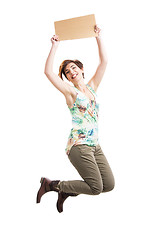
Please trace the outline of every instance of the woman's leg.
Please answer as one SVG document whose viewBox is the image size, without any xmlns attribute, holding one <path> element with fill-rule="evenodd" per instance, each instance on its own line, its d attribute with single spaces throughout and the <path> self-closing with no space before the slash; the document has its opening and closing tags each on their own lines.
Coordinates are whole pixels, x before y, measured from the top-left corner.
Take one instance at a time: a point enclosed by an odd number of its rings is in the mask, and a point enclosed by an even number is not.
<svg viewBox="0 0 160 240">
<path fill-rule="evenodd" d="M 100 171 L 96 162 L 94 154 L 95 152 L 96 147 L 92 147 L 85 145 L 72 146 L 69 156 L 70 161 L 77 170 L 80 175 L 83 179 L 84 181 L 79 180 L 71 181 L 62 181 L 59 186 L 60 190 L 67 193 L 85 194 L 94 195 L 100 194 L 103 190 L 103 183 Z"/>
<path fill-rule="evenodd" d="M 103 192 L 107 192 L 113 190 L 114 186 L 115 186 L 115 182 L 113 174 L 108 162 L 100 146 L 101 145 L 97 145 L 95 151 L 95 159 L 101 174 L 102 179 L 103 183 Z"/>
</svg>

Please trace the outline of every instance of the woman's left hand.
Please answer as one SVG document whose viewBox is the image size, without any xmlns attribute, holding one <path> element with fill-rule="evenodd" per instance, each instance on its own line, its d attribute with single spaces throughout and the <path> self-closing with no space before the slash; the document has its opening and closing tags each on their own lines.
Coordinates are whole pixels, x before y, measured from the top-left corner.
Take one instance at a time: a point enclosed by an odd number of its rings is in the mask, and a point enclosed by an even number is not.
<svg viewBox="0 0 160 240">
<path fill-rule="evenodd" d="M 98 33 L 98 36 L 96 37 L 100 37 L 101 30 L 96 24 L 94 28 L 95 33 Z"/>
</svg>

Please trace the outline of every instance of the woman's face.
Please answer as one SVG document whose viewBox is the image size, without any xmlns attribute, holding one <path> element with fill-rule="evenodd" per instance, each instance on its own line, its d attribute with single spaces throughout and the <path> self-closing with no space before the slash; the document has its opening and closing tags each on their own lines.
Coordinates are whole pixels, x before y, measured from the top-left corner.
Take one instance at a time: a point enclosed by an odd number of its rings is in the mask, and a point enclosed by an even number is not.
<svg viewBox="0 0 160 240">
<path fill-rule="evenodd" d="M 83 74 L 82 76 L 83 72 L 83 69 L 81 69 L 74 63 L 72 62 L 68 64 L 65 69 L 65 74 L 68 80 L 72 82 L 73 83 L 77 82 L 78 81 L 83 79 Z"/>
</svg>

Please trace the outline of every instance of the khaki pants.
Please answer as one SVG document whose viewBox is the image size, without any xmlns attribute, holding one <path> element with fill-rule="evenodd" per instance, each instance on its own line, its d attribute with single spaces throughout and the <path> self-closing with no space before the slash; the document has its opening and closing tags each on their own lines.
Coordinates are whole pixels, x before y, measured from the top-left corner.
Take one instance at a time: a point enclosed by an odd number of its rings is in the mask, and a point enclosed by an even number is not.
<svg viewBox="0 0 160 240">
<path fill-rule="evenodd" d="M 60 190 L 67 193 L 83 194 L 96 195 L 101 193 L 102 192 L 106 192 L 111 191 L 114 187 L 114 178 L 110 167 L 105 156 L 104 155 L 100 146 L 100 145 L 93 147 L 86 145 L 78 145 L 72 147 L 68 157 L 73 165 L 77 170 L 80 175 L 83 179 L 84 181 L 79 180 L 67 181 L 62 181 L 60 184 Z"/>
</svg>

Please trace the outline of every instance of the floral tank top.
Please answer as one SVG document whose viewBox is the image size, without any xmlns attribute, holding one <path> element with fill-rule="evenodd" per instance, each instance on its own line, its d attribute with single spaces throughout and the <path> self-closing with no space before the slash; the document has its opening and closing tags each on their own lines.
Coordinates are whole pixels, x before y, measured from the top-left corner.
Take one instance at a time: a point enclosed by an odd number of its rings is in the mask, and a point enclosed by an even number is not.
<svg viewBox="0 0 160 240">
<path fill-rule="evenodd" d="M 99 105 L 97 102 L 97 96 L 94 90 L 87 84 L 86 86 L 94 96 L 94 100 L 90 100 L 87 96 L 75 87 L 73 88 L 75 89 L 77 93 L 77 97 L 75 102 L 72 108 L 68 107 L 71 113 L 72 117 L 72 127 L 68 140 L 67 145 L 65 150 L 67 155 L 69 155 L 69 153 L 73 145 L 88 144 L 86 145 L 92 146 L 96 146 L 98 143 L 98 119 Z"/>
</svg>

